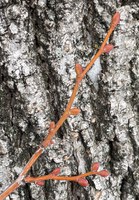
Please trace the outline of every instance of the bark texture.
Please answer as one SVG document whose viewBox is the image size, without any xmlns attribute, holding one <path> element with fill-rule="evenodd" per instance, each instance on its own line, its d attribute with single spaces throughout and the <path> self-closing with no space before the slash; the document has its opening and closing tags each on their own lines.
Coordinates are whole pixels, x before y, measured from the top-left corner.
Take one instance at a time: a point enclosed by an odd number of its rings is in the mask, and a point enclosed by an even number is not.
<svg viewBox="0 0 139 200">
<path fill-rule="evenodd" d="M 102 69 L 98 79 L 92 75 L 86 76 L 82 83 L 76 99 L 74 105 L 81 109 L 81 114 L 76 117 L 71 117 L 67 120 L 54 138 L 55 144 L 50 146 L 31 169 L 30 175 L 34 176 L 47 174 L 57 167 L 62 167 L 62 175 L 74 175 L 82 173 L 89 170 L 92 162 L 100 161 L 102 168 L 107 168 L 111 174 L 109 178 L 95 177 L 88 178 L 90 184 L 86 189 L 75 183 L 60 181 L 47 181 L 44 187 L 38 187 L 34 184 L 27 184 L 10 195 L 7 199 L 26 200 L 38 199 L 43 200 L 133 200 L 139 199 L 139 79 L 139 5 L 138 0 L 32 0 L 0 0 L 0 7 L 0 117 L 0 191 L 3 191 L 9 184 L 13 182 L 35 150 L 40 142 L 47 133 L 50 121 L 57 122 L 65 107 L 71 94 L 75 78 L 75 72 L 74 67 L 75 63 L 79 63 L 85 66 L 89 61 L 100 45 L 108 29 L 111 17 L 117 9 L 121 14 L 121 19 L 120 26 L 116 30 L 109 41 L 117 46 L 109 55 L 101 56 L 99 68 Z"/>
</svg>

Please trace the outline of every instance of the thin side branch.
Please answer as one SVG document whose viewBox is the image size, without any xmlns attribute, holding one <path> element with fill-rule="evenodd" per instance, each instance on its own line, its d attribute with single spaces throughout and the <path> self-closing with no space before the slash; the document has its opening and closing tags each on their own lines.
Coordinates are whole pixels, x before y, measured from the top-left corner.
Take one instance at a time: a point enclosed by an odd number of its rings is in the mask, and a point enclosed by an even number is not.
<svg viewBox="0 0 139 200">
<path fill-rule="evenodd" d="M 104 170 L 98 171 L 100 165 L 97 161 L 96 163 L 93 163 L 91 167 L 91 171 L 88 172 L 80 175 L 74 176 L 58 176 L 58 175 L 60 172 L 60 168 L 57 168 L 54 170 L 49 174 L 44 176 L 36 177 L 31 177 L 29 176 L 24 179 L 25 182 L 27 183 L 31 183 L 33 182 L 38 185 L 44 185 L 44 181 L 49 180 L 59 180 L 72 181 L 76 182 L 82 186 L 84 186 L 84 187 L 89 185 L 89 184 L 85 177 L 87 177 L 93 175 L 99 175 L 103 177 L 107 177 L 109 174 L 110 173 L 106 170 Z"/>
</svg>

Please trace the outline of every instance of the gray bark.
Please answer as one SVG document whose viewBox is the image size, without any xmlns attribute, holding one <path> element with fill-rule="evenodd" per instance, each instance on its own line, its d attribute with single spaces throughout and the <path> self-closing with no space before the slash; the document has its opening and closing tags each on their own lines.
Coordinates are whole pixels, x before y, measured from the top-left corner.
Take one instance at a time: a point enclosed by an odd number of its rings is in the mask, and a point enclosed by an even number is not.
<svg viewBox="0 0 139 200">
<path fill-rule="evenodd" d="M 39 144 L 47 133 L 50 121 L 58 121 L 69 99 L 75 80 L 75 63 L 80 63 L 84 68 L 102 42 L 110 23 L 111 17 L 117 9 L 120 12 L 122 20 L 109 41 L 117 46 L 110 54 L 101 56 L 99 67 L 101 70 L 98 80 L 92 75 L 86 76 L 81 85 L 76 99 L 73 105 L 81 108 L 81 114 L 76 117 L 70 117 L 60 129 L 54 139 L 55 144 L 51 145 L 32 168 L 29 174 L 33 176 L 37 176 L 47 174 L 57 167 L 61 167 L 62 170 L 61 175 L 74 175 L 89 171 L 91 164 L 96 161 L 101 163 L 101 168 L 105 168 L 109 170 L 111 174 L 108 178 L 96 177 L 88 177 L 89 186 L 84 188 L 75 183 L 62 181 L 47 181 L 44 187 L 39 187 L 34 184 L 27 184 L 14 192 L 6 199 L 14 199 L 31 200 L 35 199 L 46 200 L 71 200 L 83 199 L 90 200 L 135 200 L 139 199 L 139 94 L 138 90 L 139 86 L 139 5 L 138 0 L 80 0 L 76 1 L 72 0 L 0 0 L 0 80 L 1 84 L 0 91 L 0 185 L 0 191 L 2 191 L 14 181 Z"/>
</svg>

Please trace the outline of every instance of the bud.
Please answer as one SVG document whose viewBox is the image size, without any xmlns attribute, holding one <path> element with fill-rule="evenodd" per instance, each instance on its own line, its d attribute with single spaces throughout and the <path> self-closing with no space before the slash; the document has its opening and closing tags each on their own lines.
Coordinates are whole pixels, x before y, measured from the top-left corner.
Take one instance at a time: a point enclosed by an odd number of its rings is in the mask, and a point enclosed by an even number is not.
<svg viewBox="0 0 139 200">
<path fill-rule="evenodd" d="M 111 26 L 110 27 L 114 29 L 115 29 L 115 27 L 119 24 L 120 20 L 120 13 L 118 12 L 116 12 L 113 17 L 111 22 Z"/>
<path fill-rule="evenodd" d="M 105 177 L 109 176 L 109 172 L 106 170 L 101 170 L 103 171 L 99 171 L 98 174 L 99 175 L 103 177 Z"/>
<path fill-rule="evenodd" d="M 75 107 L 75 108 L 70 109 L 69 113 L 72 115 L 77 115 L 81 112 L 80 111 L 79 109 Z"/>
<path fill-rule="evenodd" d="M 96 162 L 92 164 L 91 167 L 91 171 L 97 171 L 98 170 L 100 165 L 99 162 Z"/>
<path fill-rule="evenodd" d="M 40 146 L 43 148 L 47 148 L 45 147 L 52 144 L 54 144 L 54 141 L 52 140 L 47 140 L 47 137 L 46 140 L 44 140 Z"/>
<path fill-rule="evenodd" d="M 103 51 L 105 53 L 109 53 L 114 47 L 112 44 L 108 44 L 104 46 Z"/>
<path fill-rule="evenodd" d="M 50 122 L 50 130 L 55 128 L 55 122 L 51 121 L 53 122 Z"/>
<path fill-rule="evenodd" d="M 36 181 L 35 184 L 40 186 L 44 186 L 45 182 L 46 181 L 42 181 L 40 180 L 41 181 Z"/>
<path fill-rule="evenodd" d="M 89 185 L 88 181 L 84 178 L 79 178 L 81 179 L 77 179 L 79 180 L 77 181 L 79 185 L 83 186 L 84 187 L 88 186 Z"/>
<path fill-rule="evenodd" d="M 76 64 L 75 67 L 76 74 L 79 75 L 83 72 L 83 69 L 81 65 L 80 64 Z"/>
<path fill-rule="evenodd" d="M 60 173 L 61 169 L 59 168 L 54 169 L 51 173 L 51 174 L 56 176 Z"/>
</svg>

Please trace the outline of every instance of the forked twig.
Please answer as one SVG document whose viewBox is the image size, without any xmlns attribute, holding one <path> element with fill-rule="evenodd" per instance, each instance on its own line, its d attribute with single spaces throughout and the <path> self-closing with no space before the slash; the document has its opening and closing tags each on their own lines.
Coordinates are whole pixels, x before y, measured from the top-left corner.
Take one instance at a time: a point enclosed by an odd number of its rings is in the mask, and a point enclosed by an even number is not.
<svg viewBox="0 0 139 200">
<path fill-rule="evenodd" d="M 59 180 L 66 180 L 75 181 L 79 183 L 80 181 L 78 180 L 82 179 L 87 176 L 99 174 L 99 172 L 94 172 L 92 171 L 78 176 L 68 177 L 61 177 L 53 175 L 49 175 L 35 178 L 27 177 L 26 176 L 28 172 L 32 166 L 43 152 L 46 147 L 52 143 L 52 139 L 55 135 L 66 119 L 71 115 L 75 115 L 79 114 L 80 110 L 77 108 L 71 108 L 74 100 L 76 96 L 80 83 L 86 74 L 90 69 L 99 56 L 104 53 L 109 52 L 113 47 L 114 46 L 110 44 L 106 44 L 110 36 L 120 20 L 120 15 L 117 11 L 112 19 L 110 27 L 104 40 L 100 48 L 96 54 L 92 59 L 85 69 L 83 70 L 82 66 L 78 64 L 75 65 L 76 76 L 76 80 L 74 88 L 72 94 L 65 110 L 61 117 L 57 123 L 51 122 L 50 125 L 49 131 L 47 136 L 44 140 L 40 145 L 36 152 L 33 155 L 28 162 L 19 176 L 12 185 L 7 188 L 0 196 L 0 200 L 4 199 L 9 195 L 16 189 L 25 182 L 31 182 L 37 180 L 46 180 L 50 179 Z M 83 180 L 83 185 L 85 185 L 85 183 Z"/>
</svg>

